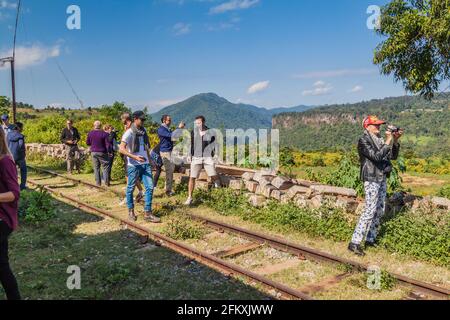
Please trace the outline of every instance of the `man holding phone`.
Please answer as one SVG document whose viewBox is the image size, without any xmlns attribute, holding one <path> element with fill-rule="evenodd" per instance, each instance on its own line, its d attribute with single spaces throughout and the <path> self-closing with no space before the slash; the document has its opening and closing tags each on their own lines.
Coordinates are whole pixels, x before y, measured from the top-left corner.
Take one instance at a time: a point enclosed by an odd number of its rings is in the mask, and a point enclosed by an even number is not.
<svg viewBox="0 0 450 320">
<path fill-rule="evenodd" d="M 141 111 L 137 111 L 132 115 L 133 122 L 131 126 L 124 134 L 121 140 L 119 151 L 121 154 L 127 157 L 128 177 L 128 182 L 126 195 L 128 210 L 129 208 L 129 219 L 133 221 L 137 220 L 134 209 L 134 203 L 133 194 L 138 178 L 144 184 L 145 190 L 145 212 L 144 219 L 149 222 L 155 223 L 159 223 L 161 220 L 152 213 L 153 184 L 152 169 L 149 160 L 150 144 L 148 135 L 144 127 L 144 122 L 146 121 L 146 117 L 145 113 Z"/>
</svg>

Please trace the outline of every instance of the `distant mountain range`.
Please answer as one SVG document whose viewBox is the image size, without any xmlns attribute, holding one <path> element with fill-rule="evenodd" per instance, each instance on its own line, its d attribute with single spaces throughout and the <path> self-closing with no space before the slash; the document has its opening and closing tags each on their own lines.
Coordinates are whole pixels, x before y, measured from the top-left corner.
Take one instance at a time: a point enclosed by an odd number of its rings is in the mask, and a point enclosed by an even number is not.
<svg viewBox="0 0 450 320">
<path fill-rule="evenodd" d="M 244 129 L 253 128 L 272 128 L 272 116 L 285 112 L 301 112 L 313 108 L 308 106 L 300 106 L 289 108 L 285 108 L 267 109 L 247 104 L 235 104 L 221 97 L 214 93 L 202 93 L 194 96 L 186 100 L 164 108 L 156 113 L 152 114 L 153 121 L 159 121 L 162 115 L 168 114 L 172 116 L 174 124 L 178 124 L 181 120 L 186 123 L 191 128 L 196 116 L 203 115 L 207 120 L 207 125 L 211 128 L 222 128 L 229 129 L 240 128 Z"/>
</svg>

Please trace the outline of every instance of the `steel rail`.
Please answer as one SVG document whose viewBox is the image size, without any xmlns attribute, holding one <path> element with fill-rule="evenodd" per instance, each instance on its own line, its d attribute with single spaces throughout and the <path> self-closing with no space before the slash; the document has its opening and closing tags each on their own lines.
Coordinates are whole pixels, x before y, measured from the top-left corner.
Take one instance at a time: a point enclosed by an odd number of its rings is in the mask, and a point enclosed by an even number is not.
<svg viewBox="0 0 450 320">
<path fill-rule="evenodd" d="M 207 253 L 202 252 L 196 249 L 172 239 L 138 224 L 106 211 L 82 202 L 76 199 L 56 191 L 50 187 L 40 184 L 32 180 L 28 180 L 31 185 L 43 188 L 50 193 L 56 196 L 70 201 L 74 203 L 80 208 L 85 208 L 98 214 L 112 218 L 129 227 L 133 230 L 140 234 L 145 234 L 152 238 L 163 246 L 166 247 L 198 262 L 230 275 L 240 275 L 257 282 L 265 286 L 280 292 L 283 296 L 303 300 L 313 300 L 313 298 L 302 292 L 277 282 L 271 280 L 265 277 L 223 260 Z"/>
<path fill-rule="evenodd" d="M 342 264 L 350 266 L 355 270 L 364 271 L 368 271 L 368 266 L 349 259 L 344 258 L 333 255 L 314 249 L 307 247 L 275 237 L 262 234 L 224 223 L 216 221 L 194 214 L 187 214 L 194 219 L 204 223 L 212 228 L 239 235 L 249 240 L 255 241 L 262 244 L 266 244 L 282 251 L 301 256 L 306 256 L 316 260 Z M 450 296 L 450 290 L 421 281 L 417 280 L 395 273 L 389 272 L 390 275 L 403 284 L 411 287 L 421 292 L 430 294 L 435 296 L 449 298 Z M 70 178 L 52 171 L 38 168 L 30 167 L 35 170 L 43 172 L 95 188 L 104 191 L 108 191 L 123 197 L 124 193 L 94 185 L 78 179 Z"/>
<path fill-rule="evenodd" d="M 315 259 L 335 263 L 344 264 L 350 266 L 354 269 L 361 271 L 368 271 L 368 266 L 351 260 L 333 255 L 314 249 L 297 244 L 286 240 L 252 231 L 199 216 L 195 214 L 187 214 L 194 219 L 203 223 L 217 230 L 221 230 L 242 236 L 247 239 L 255 241 L 262 244 L 266 244 L 277 249 L 296 255 L 303 255 Z M 436 296 L 450 298 L 450 290 L 421 281 L 417 280 L 395 273 L 389 272 L 389 274 L 404 285 L 410 286 L 419 291 L 428 293 Z"/>
</svg>

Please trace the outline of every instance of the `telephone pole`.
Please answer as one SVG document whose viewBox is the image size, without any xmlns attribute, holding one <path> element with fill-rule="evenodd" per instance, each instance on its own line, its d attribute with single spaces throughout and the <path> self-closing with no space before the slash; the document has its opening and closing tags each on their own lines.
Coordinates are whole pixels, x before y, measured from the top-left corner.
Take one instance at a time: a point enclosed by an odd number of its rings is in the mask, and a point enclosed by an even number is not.
<svg viewBox="0 0 450 320">
<path fill-rule="evenodd" d="M 0 65 L 2 66 L 9 62 L 10 63 L 11 71 L 11 77 L 12 97 L 12 117 L 13 123 L 16 123 L 17 112 L 16 103 L 15 81 L 15 70 L 14 57 L 7 57 L 5 58 L 0 58 Z"/>
<path fill-rule="evenodd" d="M 10 63 L 11 71 L 11 78 L 12 98 L 12 117 L 13 123 L 16 123 L 17 119 L 16 95 L 15 84 L 15 66 L 16 48 L 16 44 L 18 24 L 20 14 L 21 4 L 21 0 L 17 0 L 17 9 L 15 25 L 13 42 L 12 57 L 0 58 L 0 66 L 4 66 L 8 61 Z"/>
</svg>

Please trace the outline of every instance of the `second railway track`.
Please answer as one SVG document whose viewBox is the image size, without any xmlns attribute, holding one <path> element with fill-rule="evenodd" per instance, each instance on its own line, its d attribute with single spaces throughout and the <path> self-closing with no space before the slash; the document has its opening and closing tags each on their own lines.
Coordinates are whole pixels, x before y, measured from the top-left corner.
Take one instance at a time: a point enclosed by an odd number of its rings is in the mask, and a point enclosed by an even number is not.
<svg viewBox="0 0 450 320">
<path fill-rule="evenodd" d="M 336 256 L 278 238 L 265 235 L 238 227 L 202 217 L 194 214 L 187 214 L 192 218 L 202 223 L 209 228 L 247 239 L 249 243 L 212 255 L 198 250 L 176 241 L 117 215 L 83 202 L 71 196 L 66 195 L 56 190 L 55 183 L 48 184 L 31 181 L 34 185 L 43 187 L 50 192 L 92 212 L 118 220 L 140 234 L 148 236 L 169 248 L 199 262 L 219 270 L 225 273 L 243 276 L 275 290 L 280 293 L 282 297 L 308 300 L 313 298 L 306 293 L 325 290 L 327 286 L 331 286 L 339 282 L 355 272 L 362 272 L 368 270 L 368 266 L 351 260 Z M 302 289 L 294 289 L 233 264 L 220 258 L 235 256 L 257 249 L 264 245 L 269 246 L 277 250 L 291 254 L 300 258 L 322 262 L 348 266 L 350 271 L 337 275 L 318 284 L 311 284 Z M 423 294 L 446 299 L 450 298 L 450 290 L 398 274 L 390 273 L 398 282 L 414 291 L 410 297 L 419 297 L 416 292 Z M 123 197 L 125 193 L 108 188 L 100 187 L 93 184 L 52 171 L 30 166 L 32 170 L 68 181 L 72 183 Z"/>
</svg>

